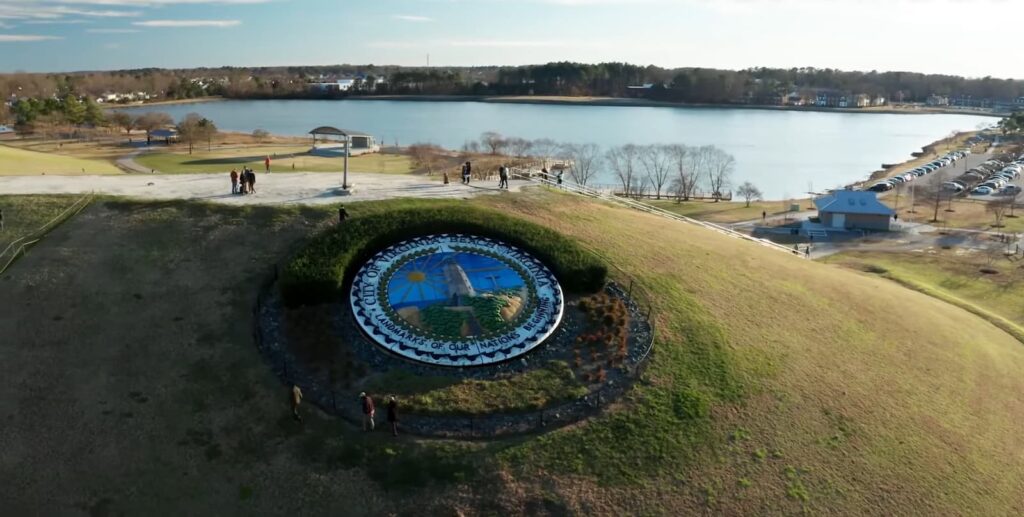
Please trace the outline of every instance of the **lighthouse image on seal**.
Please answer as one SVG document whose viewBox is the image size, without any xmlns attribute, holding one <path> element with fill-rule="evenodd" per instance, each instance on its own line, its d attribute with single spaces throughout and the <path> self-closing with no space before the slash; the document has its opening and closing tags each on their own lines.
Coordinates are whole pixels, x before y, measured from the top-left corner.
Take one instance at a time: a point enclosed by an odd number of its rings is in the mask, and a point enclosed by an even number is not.
<svg viewBox="0 0 1024 517">
<path fill-rule="evenodd" d="M 408 324 L 438 336 L 453 337 L 481 336 L 500 331 L 521 314 L 529 298 L 526 283 L 516 271 L 496 258 L 472 253 L 442 252 L 416 258 L 403 265 L 392 275 L 388 287 L 388 300 L 392 307 Z"/>
</svg>

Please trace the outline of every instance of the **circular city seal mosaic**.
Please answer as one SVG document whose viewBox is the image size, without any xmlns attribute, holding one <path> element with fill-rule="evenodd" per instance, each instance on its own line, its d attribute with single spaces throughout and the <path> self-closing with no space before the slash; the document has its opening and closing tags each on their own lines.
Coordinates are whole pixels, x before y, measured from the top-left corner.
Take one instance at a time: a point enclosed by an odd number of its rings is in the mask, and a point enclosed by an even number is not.
<svg viewBox="0 0 1024 517">
<path fill-rule="evenodd" d="M 444 234 L 421 237 L 401 242 L 376 253 L 354 276 L 350 298 L 355 319 L 364 332 L 377 344 L 395 353 L 417 361 L 446 366 L 484 365 L 504 361 L 526 353 L 540 344 L 557 329 L 564 310 L 563 292 L 555 277 L 545 265 L 530 254 L 503 242 L 483 237 L 457 234 Z"/>
</svg>

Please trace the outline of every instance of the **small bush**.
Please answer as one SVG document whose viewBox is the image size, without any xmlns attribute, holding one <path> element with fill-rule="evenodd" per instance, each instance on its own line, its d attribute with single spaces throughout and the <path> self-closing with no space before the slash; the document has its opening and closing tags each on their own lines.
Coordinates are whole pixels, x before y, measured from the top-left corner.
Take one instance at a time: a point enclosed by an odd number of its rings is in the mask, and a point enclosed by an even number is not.
<svg viewBox="0 0 1024 517">
<path fill-rule="evenodd" d="M 280 280 L 282 298 L 290 306 L 336 301 L 342 297 L 348 274 L 353 272 L 375 253 L 388 245 L 418 236 L 446 233 L 464 233 L 499 239 L 531 253 L 550 268 L 566 291 L 576 293 L 590 293 L 601 289 L 606 282 L 607 268 L 605 264 L 571 240 L 547 228 L 502 214 L 497 211 L 447 203 L 433 204 L 394 202 L 377 204 L 376 208 L 357 207 L 350 210 L 351 216 L 345 223 L 334 227 L 313 238 L 283 269 Z M 397 204 L 399 209 L 387 209 Z"/>
</svg>

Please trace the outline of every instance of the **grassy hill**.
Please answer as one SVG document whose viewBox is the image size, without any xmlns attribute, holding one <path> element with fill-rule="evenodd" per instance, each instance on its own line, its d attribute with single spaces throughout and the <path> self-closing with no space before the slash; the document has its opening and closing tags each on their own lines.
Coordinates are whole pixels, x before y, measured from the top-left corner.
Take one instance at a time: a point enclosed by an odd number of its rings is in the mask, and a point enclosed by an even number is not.
<svg viewBox="0 0 1024 517">
<path fill-rule="evenodd" d="M 1024 508 L 1024 441 L 1013 424 L 1024 420 L 1024 405 L 1018 395 L 1024 386 L 1024 345 L 972 314 L 883 279 L 797 259 L 698 229 L 559 196 L 558 201 L 503 197 L 482 201 L 580 238 L 641 279 L 657 299 L 659 338 L 650 384 L 637 389 L 638 407 L 624 417 L 607 419 L 582 430 L 552 435 L 524 447 L 530 457 L 561 463 L 545 449 L 588 456 L 579 472 L 606 482 L 625 477 L 642 485 L 640 501 L 658 501 L 666 510 L 704 506 L 731 512 L 795 511 L 803 507 L 819 511 L 951 514 L 965 511 L 996 515 Z M 674 393 L 687 389 L 702 391 L 713 399 L 710 430 L 697 454 L 689 454 L 688 429 L 674 422 L 655 425 Z M 537 459 L 536 468 L 551 468 Z"/>
<path fill-rule="evenodd" d="M 25 150 L 3 145 L 0 145 L 0 175 L 49 174 L 75 175 L 82 174 L 118 174 L 122 172 L 112 164 L 104 161 L 79 158 L 57 154 Z"/>
<path fill-rule="evenodd" d="M 462 200 L 536 222 L 572 237 L 597 252 L 637 280 L 655 305 L 658 340 L 645 380 L 609 414 L 575 427 L 523 439 L 465 444 L 363 435 L 328 417 L 311 413 L 301 429 L 288 420 L 284 389 L 251 346 L 251 303 L 265 266 L 332 215 L 328 209 L 242 209 L 182 203 L 100 203 L 52 233 L 0 281 L 0 298 L 25 300 L 0 315 L 1 354 L 0 375 L 17 387 L 11 398 L 29 413 L 0 429 L 0 443 L 13 444 L 0 476 L 21 479 L 18 491 L 0 486 L 0 500 L 13 501 L 13 509 L 82 507 L 136 513 L 156 501 L 209 513 L 273 512 L 300 504 L 309 513 L 352 511 L 488 514 L 680 514 L 697 513 L 1018 514 L 1024 511 L 1024 400 L 1024 345 L 973 314 L 877 276 L 804 260 L 701 229 L 550 192 Z M 61 490 L 52 488 L 59 457 Z M 366 205 L 351 204 L 348 210 L 357 218 Z"/>
</svg>

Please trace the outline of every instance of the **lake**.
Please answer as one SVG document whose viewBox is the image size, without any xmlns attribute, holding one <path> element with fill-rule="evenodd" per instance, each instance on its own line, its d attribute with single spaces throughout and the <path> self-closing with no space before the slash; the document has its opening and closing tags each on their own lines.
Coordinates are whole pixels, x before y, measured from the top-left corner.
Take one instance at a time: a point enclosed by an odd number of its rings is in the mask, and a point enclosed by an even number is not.
<svg viewBox="0 0 1024 517">
<path fill-rule="evenodd" d="M 386 145 L 431 142 L 454 150 L 488 130 L 526 139 L 549 138 L 558 142 L 593 143 L 606 147 L 622 144 L 681 143 L 694 146 L 714 144 L 737 158 L 733 186 L 749 179 L 771 200 L 805 195 L 806 191 L 838 187 L 865 178 L 884 163 L 897 163 L 909 159 L 911 153 L 958 130 L 971 130 L 997 121 L 993 118 L 974 115 L 849 113 L 721 108 L 663 107 L 622 107 L 494 103 L 463 101 L 258 100 L 213 102 L 126 108 L 130 112 L 160 111 L 169 113 L 177 120 L 194 111 L 212 120 L 222 130 L 250 132 L 259 127 L 278 135 L 304 135 L 317 126 L 326 125 L 367 132 Z M 597 182 L 609 185 L 616 181 L 607 172 Z"/>
</svg>

